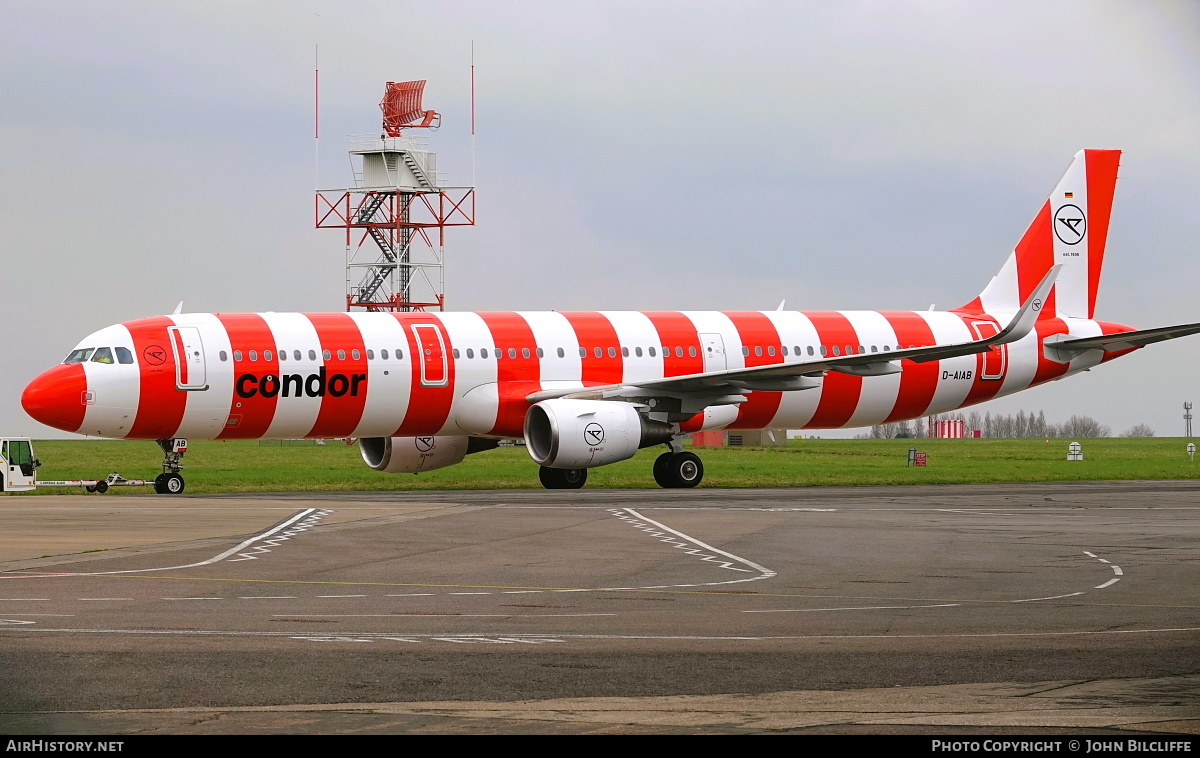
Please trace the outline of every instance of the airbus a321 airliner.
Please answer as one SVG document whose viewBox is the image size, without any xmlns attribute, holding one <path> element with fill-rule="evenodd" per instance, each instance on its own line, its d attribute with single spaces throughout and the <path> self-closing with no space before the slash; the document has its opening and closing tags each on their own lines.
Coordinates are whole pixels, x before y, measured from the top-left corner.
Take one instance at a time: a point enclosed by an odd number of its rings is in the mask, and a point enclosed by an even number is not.
<svg viewBox="0 0 1200 758">
<path fill-rule="evenodd" d="M 642 447 L 667 445 L 652 467 L 655 481 L 663 487 L 695 487 L 703 478 L 702 460 L 681 448 L 681 434 L 703 430 L 824 429 L 868 426 L 961 409 L 1091 368 L 1154 342 L 1200 332 L 1200 323 L 1144 330 L 1093 319 L 1121 151 L 1081 150 L 997 275 L 976 299 L 951 311 L 686 312 L 200 313 L 145 318 L 100 329 L 83 339 L 62 362 L 31 381 L 21 400 L 28 415 L 52 427 L 85 435 L 158 441 L 167 455 L 155 488 L 160 492 L 182 492 L 180 439 L 357 438 L 365 464 L 384 473 L 414 473 L 449 466 L 506 438 L 523 438 L 546 488 L 581 488 L 590 468 L 629 459 Z"/>
</svg>

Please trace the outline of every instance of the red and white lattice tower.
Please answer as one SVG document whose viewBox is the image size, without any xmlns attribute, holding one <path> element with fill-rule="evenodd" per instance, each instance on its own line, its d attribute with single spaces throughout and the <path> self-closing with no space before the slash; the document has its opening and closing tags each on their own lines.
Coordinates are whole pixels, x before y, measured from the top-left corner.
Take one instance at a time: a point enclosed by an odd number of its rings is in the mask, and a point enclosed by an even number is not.
<svg viewBox="0 0 1200 758">
<path fill-rule="evenodd" d="M 441 124 L 438 112 L 421 108 L 425 81 L 388 82 L 382 103 L 383 135 L 351 137 L 350 157 L 354 172 L 354 188 L 316 191 L 316 227 L 345 229 L 346 261 L 346 307 L 371 311 L 445 310 L 444 275 L 445 232 L 448 227 L 475 225 L 474 187 L 448 185 L 436 169 L 436 154 L 426 149 L 425 141 L 412 137 L 412 129 L 435 129 Z"/>
</svg>

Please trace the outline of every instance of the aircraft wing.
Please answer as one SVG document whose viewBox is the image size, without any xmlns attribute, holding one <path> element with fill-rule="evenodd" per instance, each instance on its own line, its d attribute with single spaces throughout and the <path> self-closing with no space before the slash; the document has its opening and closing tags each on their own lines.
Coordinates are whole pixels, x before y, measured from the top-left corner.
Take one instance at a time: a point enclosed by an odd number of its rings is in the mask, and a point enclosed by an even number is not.
<svg viewBox="0 0 1200 758">
<path fill-rule="evenodd" d="M 1080 352 L 1092 349 L 1102 349 L 1109 352 L 1113 352 L 1143 347 L 1158 342 L 1200 333 L 1200 323 L 1188 324 L 1156 328 L 1091 337 L 1061 340 L 1050 343 L 1053 349 Z"/>
<path fill-rule="evenodd" d="M 1020 340 L 1030 332 L 1061 268 L 1056 264 L 1046 275 L 1004 329 L 989 338 L 966 342 L 909 348 L 879 353 L 827 356 L 806 360 L 708 372 L 623 384 L 543 390 L 526 396 L 529 403 L 563 397 L 597 399 L 665 396 L 726 396 L 717 402 L 742 402 L 740 394 L 749 391 L 791 391 L 815 388 L 820 385 L 814 378 L 832 371 L 858 376 L 872 376 L 892 374 L 901 372 L 900 361 L 905 359 L 920 363 L 985 352 L 995 346 Z"/>
</svg>

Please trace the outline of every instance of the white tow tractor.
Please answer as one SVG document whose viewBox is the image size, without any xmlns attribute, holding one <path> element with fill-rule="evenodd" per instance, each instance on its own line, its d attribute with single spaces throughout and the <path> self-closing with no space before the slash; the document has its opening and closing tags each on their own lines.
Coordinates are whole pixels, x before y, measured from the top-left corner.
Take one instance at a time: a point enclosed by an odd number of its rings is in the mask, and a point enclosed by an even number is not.
<svg viewBox="0 0 1200 758">
<path fill-rule="evenodd" d="M 36 469 L 43 464 L 34 457 L 33 447 L 29 438 L 1 437 L 0 442 L 0 464 L 3 468 L 3 476 L 0 480 L 0 490 L 11 492 L 31 491 L 39 487 L 80 487 L 89 492 L 104 493 L 112 486 L 145 486 L 152 483 L 158 493 L 177 494 L 183 490 L 183 481 L 177 472 L 169 474 L 165 473 L 153 481 L 142 479 L 128 479 L 115 472 L 103 479 L 93 480 L 36 480 Z M 172 440 L 177 451 L 186 450 L 187 440 Z"/>
</svg>

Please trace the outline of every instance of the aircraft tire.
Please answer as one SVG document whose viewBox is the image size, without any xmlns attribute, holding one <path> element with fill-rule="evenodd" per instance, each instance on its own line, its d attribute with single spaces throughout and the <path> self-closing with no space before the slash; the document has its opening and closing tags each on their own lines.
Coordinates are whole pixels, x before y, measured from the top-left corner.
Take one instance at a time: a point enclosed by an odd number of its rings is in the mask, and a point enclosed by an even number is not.
<svg viewBox="0 0 1200 758">
<path fill-rule="evenodd" d="M 653 469 L 653 473 L 656 483 L 665 488 L 691 488 L 696 486 L 702 481 L 704 474 L 704 468 L 701 459 L 693 453 L 687 452 L 680 453 L 665 453 L 656 459 Z"/>
<path fill-rule="evenodd" d="M 185 482 L 182 476 L 177 473 L 164 473 L 156 477 L 154 485 L 155 492 L 158 494 L 181 494 L 185 488 Z"/>
<path fill-rule="evenodd" d="M 545 467 L 540 467 L 539 478 L 543 486 L 548 489 L 578 489 L 583 487 L 587 479 L 587 469 L 582 468 L 574 469 L 557 469 Z"/>
</svg>

